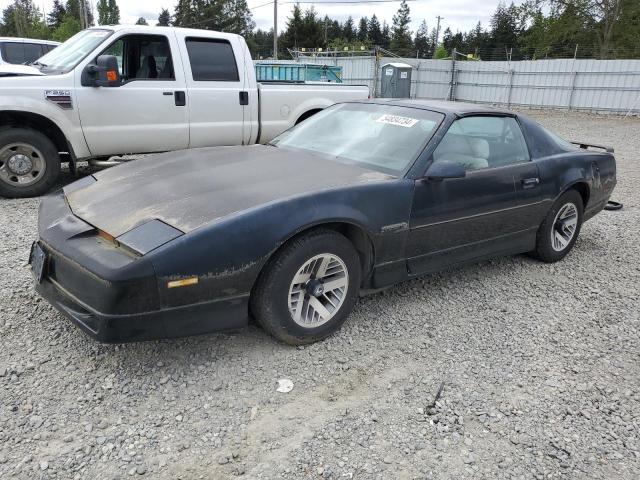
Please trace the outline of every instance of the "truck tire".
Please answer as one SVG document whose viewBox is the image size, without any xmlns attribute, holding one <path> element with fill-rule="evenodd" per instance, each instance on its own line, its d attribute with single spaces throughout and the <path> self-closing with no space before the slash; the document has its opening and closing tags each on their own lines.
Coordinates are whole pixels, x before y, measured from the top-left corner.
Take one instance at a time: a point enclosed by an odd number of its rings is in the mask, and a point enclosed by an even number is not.
<svg viewBox="0 0 640 480">
<path fill-rule="evenodd" d="M 38 131 L 28 128 L 7 128 L 0 131 L 0 196 L 11 198 L 21 198 L 38 196 L 47 192 L 57 180 L 60 172 L 60 158 L 56 147 L 51 140 Z"/>
</svg>

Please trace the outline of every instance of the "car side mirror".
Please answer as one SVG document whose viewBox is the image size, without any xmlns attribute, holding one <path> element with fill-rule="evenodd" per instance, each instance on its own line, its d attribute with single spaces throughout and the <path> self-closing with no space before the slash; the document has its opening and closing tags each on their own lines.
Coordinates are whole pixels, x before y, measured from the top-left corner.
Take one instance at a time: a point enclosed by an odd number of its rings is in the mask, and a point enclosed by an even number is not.
<svg viewBox="0 0 640 480">
<path fill-rule="evenodd" d="M 463 178 L 467 175 L 464 167 L 458 163 L 444 161 L 442 162 L 433 162 L 425 174 L 425 179 L 433 181 L 439 181 L 450 178 Z"/>
<path fill-rule="evenodd" d="M 96 60 L 96 64 L 90 64 L 86 66 L 82 74 L 81 83 L 83 86 L 102 87 L 119 87 L 121 83 L 117 58 L 112 55 L 100 55 Z"/>
</svg>

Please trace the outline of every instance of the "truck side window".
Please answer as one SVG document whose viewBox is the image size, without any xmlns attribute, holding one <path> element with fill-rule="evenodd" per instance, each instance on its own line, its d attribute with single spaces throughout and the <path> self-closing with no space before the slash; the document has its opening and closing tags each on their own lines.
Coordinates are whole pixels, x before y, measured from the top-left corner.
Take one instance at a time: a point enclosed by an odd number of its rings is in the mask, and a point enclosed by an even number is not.
<svg viewBox="0 0 640 480">
<path fill-rule="evenodd" d="M 112 55 L 116 57 L 123 82 L 128 82 L 136 80 L 175 80 L 173 65 L 169 43 L 166 37 L 159 35 L 125 35 L 117 40 L 104 50 L 100 55 Z"/>
<path fill-rule="evenodd" d="M 196 38 L 191 37 L 186 39 L 186 44 L 191 67 L 192 75 L 194 81 L 231 81 L 235 82 L 240 81 L 235 58 L 232 47 L 227 40 Z"/>
</svg>

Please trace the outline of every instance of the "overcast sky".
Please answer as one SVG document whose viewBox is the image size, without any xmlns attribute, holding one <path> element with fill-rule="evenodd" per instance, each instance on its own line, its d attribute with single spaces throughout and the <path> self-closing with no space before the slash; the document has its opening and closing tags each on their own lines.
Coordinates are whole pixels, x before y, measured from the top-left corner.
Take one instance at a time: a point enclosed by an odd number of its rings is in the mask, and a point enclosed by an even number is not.
<svg viewBox="0 0 640 480">
<path fill-rule="evenodd" d="M 500 0 L 419 0 L 407 2 L 411 10 L 412 28 L 414 32 L 424 18 L 430 29 L 435 27 L 438 15 L 443 16 L 442 31 L 448 26 L 454 31 L 472 29 L 479 20 L 485 26 Z M 377 3 L 360 3 L 332 5 L 323 5 L 322 1 L 328 2 L 333 0 L 323 0 L 313 4 L 316 10 L 321 16 L 328 15 L 343 21 L 350 15 L 357 21 L 362 16 L 371 17 L 375 12 L 381 23 L 384 19 L 390 24 L 401 2 Z M 117 0 L 121 14 L 121 23 L 134 23 L 142 15 L 152 26 L 156 22 L 158 14 L 163 6 L 172 12 L 177 0 Z M 262 6 L 270 0 L 248 0 L 248 5 L 252 10 L 257 26 L 268 31 L 273 26 L 273 4 Z M 278 24 L 280 32 L 284 29 L 293 4 L 285 0 L 280 0 L 278 8 Z M 53 0 L 34 0 L 41 10 L 49 11 Z M 0 7 L 4 8 L 12 2 L 11 0 L 0 0 Z M 311 4 L 303 3 L 300 7 L 307 8 Z M 95 6 L 97 0 L 90 0 Z"/>
</svg>

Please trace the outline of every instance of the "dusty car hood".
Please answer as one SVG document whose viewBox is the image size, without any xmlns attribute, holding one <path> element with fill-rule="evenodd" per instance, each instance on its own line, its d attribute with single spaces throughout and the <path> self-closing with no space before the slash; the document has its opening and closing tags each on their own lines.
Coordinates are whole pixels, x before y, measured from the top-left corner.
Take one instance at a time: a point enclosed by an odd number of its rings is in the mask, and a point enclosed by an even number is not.
<svg viewBox="0 0 640 480">
<path fill-rule="evenodd" d="M 187 150 L 151 156 L 128 164 L 104 170 L 94 175 L 95 183 L 84 179 L 65 187 L 65 195 L 74 214 L 86 222 L 116 237 L 149 220 L 158 219 L 186 233 L 215 220 L 249 209 L 283 199 L 327 189 L 365 182 L 385 180 L 393 177 L 361 167 L 344 164 L 304 152 L 259 145 L 248 147 L 219 147 Z"/>
</svg>

